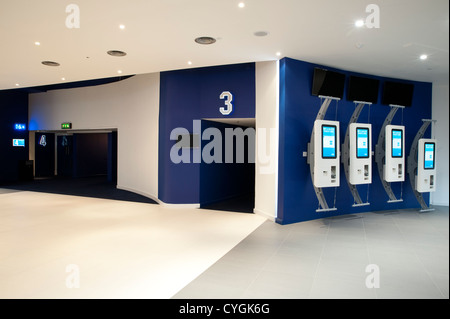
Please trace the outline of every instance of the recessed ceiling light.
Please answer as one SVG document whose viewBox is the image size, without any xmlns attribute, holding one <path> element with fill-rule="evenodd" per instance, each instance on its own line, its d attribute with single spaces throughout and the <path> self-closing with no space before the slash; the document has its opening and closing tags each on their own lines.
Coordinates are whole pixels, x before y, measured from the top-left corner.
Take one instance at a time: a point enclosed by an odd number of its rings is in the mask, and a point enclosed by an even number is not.
<svg viewBox="0 0 450 319">
<path fill-rule="evenodd" d="M 421 60 L 425 60 L 429 57 L 425 54 L 424 54 L 420 56 L 420 57 Z"/>
<path fill-rule="evenodd" d="M 203 36 L 204 37 L 199 37 L 195 39 L 195 42 L 202 45 L 207 45 L 214 44 L 216 41 L 217 40 L 211 37 Z"/>
<path fill-rule="evenodd" d="M 126 56 L 126 52 L 117 50 L 109 50 L 111 51 L 107 51 L 107 55 L 108 54 L 115 57 L 121 57 Z"/>
<path fill-rule="evenodd" d="M 245 3 L 244 2 L 240 2 L 238 5 L 239 8 L 244 8 L 245 7 Z"/>
<path fill-rule="evenodd" d="M 188 61 L 188 65 L 192 65 L 192 61 Z"/>
<path fill-rule="evenodd" d="M 281 56 L 281 52 L 276 52 L 276 56 L 279 56 L 277 57 Z"/>
<path fill-rule="evenodd" d="M 36 42 L 34 43 L 36 46 L 40 46 L 40 42 Z"/>
<path fill-rule="evenodd" d="M 119 28 L 122 30 L 123 30 L 125 29 L 125 25 L 121 24 L 120 26 L 119 24 Z"/>
<path fill-rule="evenodd" d="M 43 65 L 55 67 L 60 66 L 60 64 L 56 62 L 52 61 L 43 61 L 41 62 Z"/>
<path fill-rule="evenodd" d="M 65 81 L 65 78 L 63 77 L 60 79 L 63 81 Z"/>
<path fill-rule="evenodd" d="M 364 26 L 365 24 L 364 20 L 359 20 L 355 21 L 355 26 L 359 28 L 360 27 Z"/>
<path fill-rule="evenodd" d="M 255 36 L 260 37 L 264 37 L 268 35 L 268 32 L 264 31 L 258 31 L 254 33 Z"/>
<path fill-rule="evenodd" d="M 117 71 L 118 74 L 122 74 L 122 71 L 120 70 Z"/>
<path fill-rule="evenodd" d="M 20 86 L 17 82 L 15 85 L 16 86 Z"/>
</svg>

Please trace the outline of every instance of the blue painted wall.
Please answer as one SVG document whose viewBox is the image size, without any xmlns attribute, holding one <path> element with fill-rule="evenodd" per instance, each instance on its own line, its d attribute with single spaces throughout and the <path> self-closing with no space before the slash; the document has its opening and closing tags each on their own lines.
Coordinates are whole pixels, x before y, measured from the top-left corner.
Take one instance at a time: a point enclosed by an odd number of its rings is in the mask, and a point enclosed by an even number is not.
<svg viewBox="0 0 450 319">
<path fill-rule="evenodd" d="M 5 90 L 0 92 L 0 183 L 15 181 L 19 178 L 19 161 L 23 161 L 28 160 L 28 145 L 29 141 L 28 134 L 28 130 L 24 131 L 16 131 L 14 127 L 15 123 L 23 123 L 28 125 L 28 94 L 19 90 Z M 12 140 L 16 138 L 21 139 L 25 139 L 25 147 L 12 147 Z"/>
<path fill-rule="evenodd" d="M 158 193 L 159 199 L 166 203 L 179 204 L 187 204 L 200 203 L 200 163 L 185 163 L 173 164 L 170 158 L 170 150 L 176 142 L 170 140 L 170 134 L 173 129 L 179 127 L 186 128 L 191 134 L 193 130 L 193 120 L 200 120 L 204 118 L 255 118 L 255 63 L 242 64 L 164 72 L 160 76 L 160 107 L 159 130 L 159 158 Z M 230 91 L 233 95 L 234 112 L 227 116 L 222 115 L 218 109 L 224 105 L 224 100 L 219 99 L 223 91 Z"/>
<path fill-rule="evenodd" d="M 349 75 L 358 75 L 381 80 L 378 103 L 364 109 L 359 118 L 359 123 L 372 123 L 372 143 L 374 152 L 383 121 L 390 110 L 389 106 L 381 104 L 382 85 L 385 80 L 397 80 L 356 73 L 340 70 L 296 60 L 286 58 L 280 61 L 280 115 L 278 209 L 277 223 L 285 224 L 344 214 L 404 208 L 413 208 L 420 207 L 415 198 L 407 175 L 404 183 L 392 183 L 392 187 L 397 198 L 403 197 L 403 203 L 387 204 L 388 197 L 381 183 L 376 164 L 373 157 L 373 181 L 369 188 L 368 199 L 371 205 L 357 208 L 352 207 L 354 201 L 347 185 L 342 165 L 341 172 L 340 186 L 336 191 L 336 212 L 319 213 L 315 211 L 318 207 L 318 201 L 315 195 L 306 158 L 302 156 L 310 139 L 314 121 L 321 105 L 320 98 L 311 95 L 314 67 L 320 67 L 347 74 L 347 81 L 343 100 L 330 104 L 325 120 L 335 120 L 340 121 L 340 143 L 343 143 L 348 123 L 355 107 L 354 103 L 346 99 L 348 80 Z M 415 87 L 412 106 L 397 112 L 392 124 L 397 125 L 406 125 L 406 156 L 408 156 L 411 144 L 422 123 L 421 119 L 431 119 L 432 83 L 403 81 L 407 83 L 413 83 Z M 326 198 L 329 206 L 333 207 L 334 202 L 335 188 L 324 189 Z M 367 199 L 367 185 L 359 185 L 358 189 L 363 200 Z M 424 197 L 428 203 L 429 195 Z M 428 130 L 426 137 L 430 134 Z"/>
</svg>

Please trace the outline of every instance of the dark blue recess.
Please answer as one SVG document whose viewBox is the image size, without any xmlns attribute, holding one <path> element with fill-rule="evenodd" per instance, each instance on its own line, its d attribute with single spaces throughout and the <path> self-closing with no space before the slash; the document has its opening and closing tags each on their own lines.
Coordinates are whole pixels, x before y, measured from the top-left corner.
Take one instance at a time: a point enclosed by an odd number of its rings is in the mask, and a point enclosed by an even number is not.
<svg viewBox="0 0 450 319">
<path fill-rule="evenodd" d="M 28 93 L 15 90 L 4 90 L 0 92 L 0 183 L 15 181 L 19 179 L 19 168 L 20 162 L 28 160 L 29 154 L 29 147 L 28 149 L 29 137 L 28 130 L 23 130 L 19 131 L 15 129 L 15 123 L 28 124 Z M 12 147 L 12 139 L 25 139 L 25 147 Z"/>
<path fill-rule="evenodd" d="M 255 118 L 255 63 L 250 63 L 165 72 L 160 74 L 160 107 L 159 130 L 159 174 L 158 178 L 159 190 L 158 198 L 166 203 L 179 204 L 187 204 L 200 203 L 200 163 L 187 163 L 173 164 L 170 158 L 170 150 L 176 142 L 170 140 L 170 134 L 172 130 L 179 127 L 185 128 L 193 134 L 193 120 L 200 120 L 206 118 Z M 230 91 L 233 95 L 234 112 L 226 117 L 220 113 L 219 108 L 224 106 L 224 100 L 219 99 L 223 91 Z"/>
<path fill-rule="evenodd" d="M 332 101 L 327 113 L 326 120 L 336 120 L 340 122 L 340 144 L 343 143 L 349 120 L 355 108 L 354 103 L 346 99 L 349 75 L 362 76 L 380 80 L 380 86 L 378 103 L 363 109 L 358 122 L 372 124 L 372 143 L 374 151 L 383 122 L 390 110 L 389 106 L 381 104 L 382 86 L 384 82 L 388 80 L 414 84 L 414 93 L 412 106 L 398 111 L 391 124 L 398 125 L 405 125 L 406 135 L 406 157 L 408 156 L 412 141 L 422 124 L 421 119 L 431 119 L 432 83 L 408 81 L 380 77 L 340 70 L 296 60 L 286 58 L 280 61 L 280 109 L 278 209 L 277 223 L 285 224 L 344 214 L 405 208 L 421 208 L 415 198 L 407 175 L 404 183 L 392 183 L 393 191 L 399 199 L 402 193 L 403 203 L 387 204 L 388 196 L 382 186 L 375 162 L 373 160 L 373 181 L 369 188 L 369 201 L 371 205 L 357 208 L 351 206 L 354 202 L 347 185 L 342 165 L 341 170 L 340 187 L 336 189 L 336 203 L 337 211 L 333 212 L 321 213 L 316 212 L 318 201 L 315 195 L 306 158 L 302 156 L 310 139 L 314 121 L 321 105 L 320 99 L 311 94 L 314 68 L 319 67 L 344 73 L 347 77 L 343 99 L 337 103 Z M 334 207 L 335 188 L 324 189 L 328 205 Z M 361 185 L 357 187 L 364 202 L 367 197 L 367 185 Z M 429 197 L 426 193 L 424 197 L 428 203 Z M 428 130 L 426 137 L 430 134 Z"/>
</svg>

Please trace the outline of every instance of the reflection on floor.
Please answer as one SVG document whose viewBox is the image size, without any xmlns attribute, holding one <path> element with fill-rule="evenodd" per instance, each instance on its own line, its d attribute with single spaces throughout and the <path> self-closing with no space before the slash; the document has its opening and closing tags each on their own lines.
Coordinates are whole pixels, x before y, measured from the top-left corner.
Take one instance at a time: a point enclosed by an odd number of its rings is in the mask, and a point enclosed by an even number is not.
<svg viewBox="0 0 450 319">
<path fill-rule="evenodd" d="M 95 177 L 71 178 L 63 178 L 59 177 L 49 178 L 37 178 L 32 181 L 20 182 L 0 187 L 6 189 L 41 192 L 59 194 L 78 196 L 99 198 L 117 200 L 136 202 L 157 204 L 156 202 L 146 197 L 130 192 L 122 190 L 116 188 L 116 183 L 108 182 L 106 176 L 93 176 Z"/>
</svg>

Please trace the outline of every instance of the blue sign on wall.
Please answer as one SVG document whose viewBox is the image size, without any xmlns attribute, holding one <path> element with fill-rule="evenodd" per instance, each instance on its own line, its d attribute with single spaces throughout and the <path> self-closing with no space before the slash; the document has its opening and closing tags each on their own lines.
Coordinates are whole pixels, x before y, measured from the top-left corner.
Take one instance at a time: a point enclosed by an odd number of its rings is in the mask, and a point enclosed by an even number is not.
<svg viewBox="0 0 450 319">
<path fill-rule="evenodd" d="M 21 131 L 25 131 L 26 129 L 26 124 L 18 123 L 16 123 L 14 127 L 15 127 L 15 130 Z"/>
<path fill-rule="evenodd" d="M 13 139 L 13 146 L 16 147 L 25 147 L 25 139 Z"/>
</svg>

